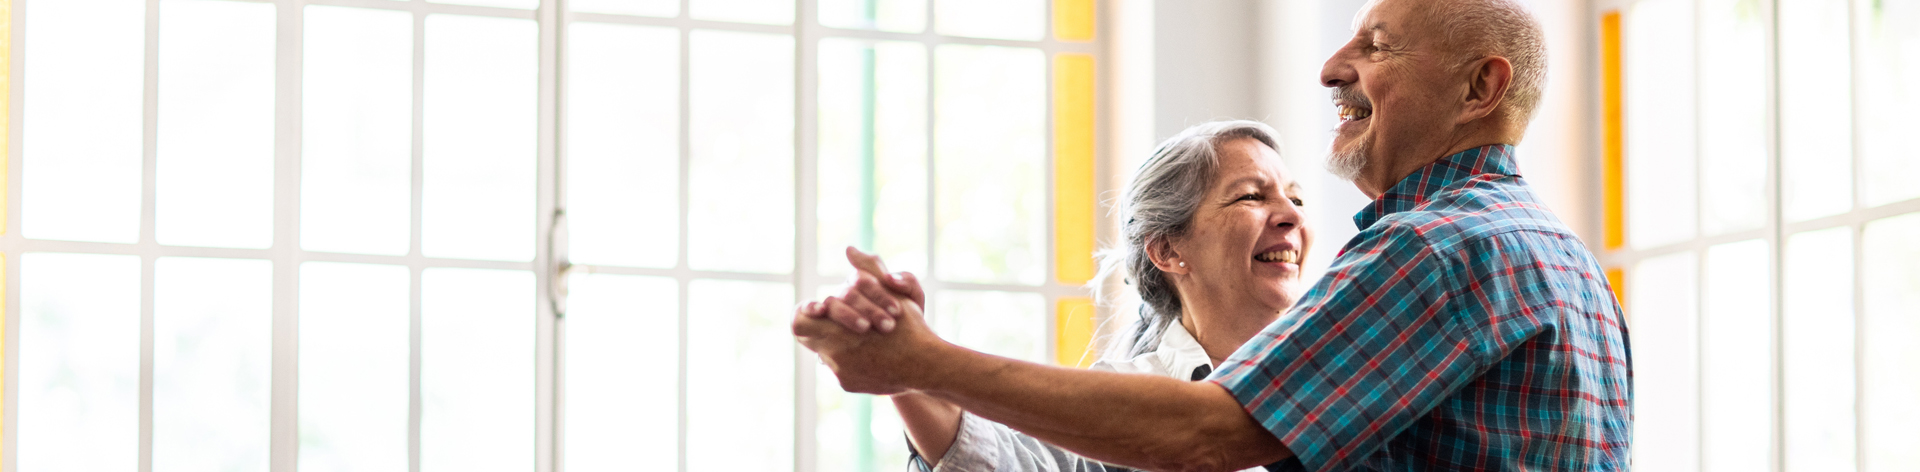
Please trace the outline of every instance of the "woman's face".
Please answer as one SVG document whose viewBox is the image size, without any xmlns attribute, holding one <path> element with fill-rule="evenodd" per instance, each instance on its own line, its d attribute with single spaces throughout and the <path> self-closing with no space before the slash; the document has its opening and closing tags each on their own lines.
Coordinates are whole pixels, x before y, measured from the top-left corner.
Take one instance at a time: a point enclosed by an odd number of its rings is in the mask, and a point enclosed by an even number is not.
<svg viewBox="0 0 1920 472">
<path fill-rule="evenodd" d="M 1214 183 L 1202 198 L 1188 234 L 1170 242 L 1175 256 L 1173 271 L 1186 270 L 1186 275 L 1175 277 L 1185 300 L 1235 310 L 1258 308 L 1276 313 L 1290 308 L 1300 294 L 1301 264 L 1311 244 L 1311 233 L 1306 229 L 1299 187 L 1276 151 L 1253 138 L 1240 138 L 1224 144 L 1219 151 L 1220 163 Z"/>
</svg>

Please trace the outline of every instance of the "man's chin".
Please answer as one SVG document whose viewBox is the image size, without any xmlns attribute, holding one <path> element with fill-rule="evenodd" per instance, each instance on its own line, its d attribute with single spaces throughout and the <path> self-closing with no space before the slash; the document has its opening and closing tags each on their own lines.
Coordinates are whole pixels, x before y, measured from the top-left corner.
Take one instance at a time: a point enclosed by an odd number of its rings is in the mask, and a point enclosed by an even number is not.
<svg viewBox="0 0 1920 472">
<path fill-rule="evenodd" d="M 1367 156 L 1368 152 L 1364 145 L 1355 145 L 1342 148 L 1337 148 L 1327 156 L 1326 169 L 1330 174 L 1350 182 L 1356 181 L 1368 162 Z"/>
</svg>

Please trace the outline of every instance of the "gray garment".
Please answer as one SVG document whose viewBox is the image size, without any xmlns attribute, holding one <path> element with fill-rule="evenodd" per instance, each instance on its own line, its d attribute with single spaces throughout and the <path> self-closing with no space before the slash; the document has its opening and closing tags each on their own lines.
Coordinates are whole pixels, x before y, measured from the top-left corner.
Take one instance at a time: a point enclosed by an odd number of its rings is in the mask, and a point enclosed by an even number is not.
<svg viewBox="0 0 1920 472">
<path fill-rule="evenodd" d="M 963 412 L 960 429 L 953 444 L 933 472 L 1114 472 L 1135 470 L 1087 459 L 994 422 Z M 1212 370 L 1210 358 L 1190 333 L 1179 324 L 1173 324 L 1163 334 L 1157 349 L 1125 361 L 1098 361 L 1091 370 L 1158 375 L 1183 379 L 1192 378 L 1200 367 Z M 1264 471 L 1261 467 L 1246 471 Z"/>
</svg>

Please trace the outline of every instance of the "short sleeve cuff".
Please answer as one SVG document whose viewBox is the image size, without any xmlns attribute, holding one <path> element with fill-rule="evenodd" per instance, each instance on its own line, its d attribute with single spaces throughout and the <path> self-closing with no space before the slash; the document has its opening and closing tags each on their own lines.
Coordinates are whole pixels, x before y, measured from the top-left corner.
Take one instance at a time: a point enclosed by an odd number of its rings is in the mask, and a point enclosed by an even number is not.
<svg viewBox="0 0 1920 472">
<path fill-rule="evenodd" d="M 1256 403 L 1263 397 L 1279 393 L 1266 390 L 1267 385 L 1254 385 L 1247 383 L 1253 376 L 1245 375 L 1245 370 L 1217 372 L 1211 381 L 1227 390 L 1251 417 L 1293 453 L 1294 457 L 1277 464 L 1280 470 L 1318 471 L 1329 465 L 1331 458 L 1325 455 L 1334 450 L 1329 446 L 1329 438 L 1315 434 L 1316 427 L 1296 428 L 1304 424 L 1297 411 L 1287 405 L 1273 408 L 1277 402 L 1269 397 L 1264 405 Z M 1267 406 L 1269 411 L 1262 411 L 1261 406 Z"/>
<path fill-rule="evenodd" d="M 935 472 L 990 472 L 999 461 L 1000 450 L 995 439 L 999 432 L 995 424 L 963 411 L 961 415 L 961 425 L 952 445 L 933 470 Z"/>
</svg>

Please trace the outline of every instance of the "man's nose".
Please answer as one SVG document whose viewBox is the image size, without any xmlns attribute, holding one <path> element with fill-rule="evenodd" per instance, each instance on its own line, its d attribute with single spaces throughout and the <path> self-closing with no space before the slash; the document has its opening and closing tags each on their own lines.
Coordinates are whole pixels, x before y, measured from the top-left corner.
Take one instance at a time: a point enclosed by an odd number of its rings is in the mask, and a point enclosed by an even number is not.
<svg viewBox="0 0 1920 472">
<path fill-rule="evenodd" d="M 1320 79 L 1321 83 L 1327 88 L 1334 88 L 1353 83 L 1357 78 L 1354 70 L 1346 59 L 1348 49 L 1344 48 L 1334 53 L 1324 64 Z"/>
</svg>

